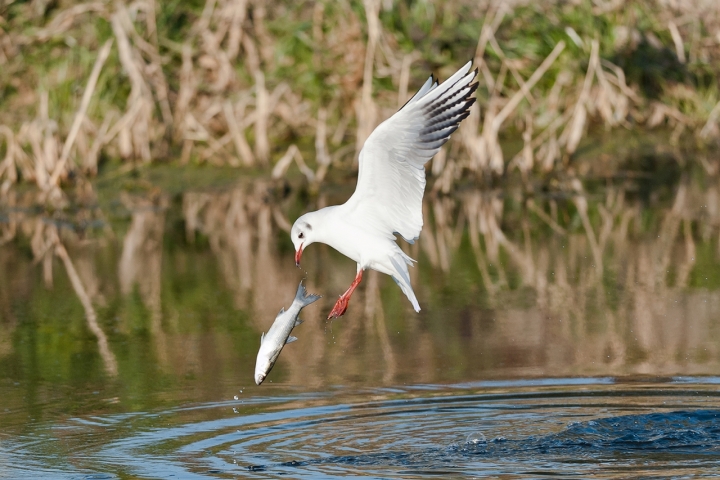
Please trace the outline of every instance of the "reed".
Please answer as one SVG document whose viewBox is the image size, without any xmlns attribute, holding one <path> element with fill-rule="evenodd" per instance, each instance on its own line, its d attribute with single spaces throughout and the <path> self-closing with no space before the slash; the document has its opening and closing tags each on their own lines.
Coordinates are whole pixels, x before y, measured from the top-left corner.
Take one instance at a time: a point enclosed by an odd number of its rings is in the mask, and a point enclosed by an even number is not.
<svg viewBox="0 0 720 480">
<path fill-rule="evenodd" d="M 720 7 L 715 2 L 644 0 L 625 2 L 546 2 L 540 5 L 525 0 L 430 2 L 423 9 L 411 2 L 264 2 L 252 0 L 208 0 L 204 3 L 165 4 L 145 0 L 134 2 L 57 2 L 38 5 L 13 2 L 0 8 L 0 179 L 4 190 L 21 181 L 37 184 L 51 202 L 62 204 L 64 196 L 58 185 L 67 185 L 80 175 L 96 175 L 99 163 L 200 162 L 295 175 L 285 167 L 289 144 L 298 146 L 294 158 L 305 158 L 302 174 L 316 184 L 327 181 L 328 171 L 351 169 L 362 143 L 376 125 L 402 104 L 430 71 L 442 77 L 471 57 L 480 71 L 477 106 L 430 168 L 435 191 L 447 192 L 462 179 L 507 174 L 517 169 L 523 177 L 556 171 L 574 174 L 573 162 L 583 141 L 597 132 L 622 128 L 641 134 L 649 129 L 668 129 L 670 143 L 716 147 L 720 138 L 720 71 Z"/>
</svg>

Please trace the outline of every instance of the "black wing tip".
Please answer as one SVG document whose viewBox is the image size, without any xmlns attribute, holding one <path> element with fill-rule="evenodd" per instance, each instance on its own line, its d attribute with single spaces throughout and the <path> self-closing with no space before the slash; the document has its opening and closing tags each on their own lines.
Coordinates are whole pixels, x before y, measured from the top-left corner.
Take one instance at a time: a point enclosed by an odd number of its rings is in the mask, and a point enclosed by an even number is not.
<svg viewBox="0 0 720 480">
<path fill-rule="evenodd" d="M 468 84 L 469 90 L 469 95 L 473 94 L 478 88 L 479 84 L 479 82 L 476 82 L 469 85 Z"/>
<path fill-rule="evenodd" d="M 434 73 L 431 73 L 429 79 L 431 83 L 431 90 L 440 85 L 439 78 L 434 75 Z M 398 110 L 399 111 L 403 110 L 413 98 L 415 98 L 419 92 L 419 90 L 409 98 Z M 476 91 L 478 87 L 478 81 L 473 84 L 469 85 L 470 89 L 467 95 L 469 95 Z M 479 68 L 477 66 L 473 71 L 473 80 L 478 76 L 479 72 Z M 472 60 L 469 61 L 472 62 Z"/>
<path fill-rule="evenodd" d="M 466 117 L 459 118 L 461 114 L 467 112 L 476 101 L 476 97 L 472 96 L 472 89 L 468 91 L 451 103 L 441 105 L 430 111 L 425 111 L 426 119 L 426 127 L 420 132 L 423 134 L 441 130 L 448 127 L 454 123 L 458 123 Z M 461 104 L 461 108 L 450 114 L 443 113 Z"/>
<path fill-rule="evenodd" d="M 468 102 L 473 93 L 477 90 L 479 83 L 475 82 L 464 86 L 459 89 L 453 94 L 448 96 L 446 91 L 428 105 L 423 108 L 423 113 L 429 117 L 434 117 L 440 114 L 446 110 L 455 106 L 463 102 Z M 473 104 L 471 102 L 468 106 Z"/>
</svg>

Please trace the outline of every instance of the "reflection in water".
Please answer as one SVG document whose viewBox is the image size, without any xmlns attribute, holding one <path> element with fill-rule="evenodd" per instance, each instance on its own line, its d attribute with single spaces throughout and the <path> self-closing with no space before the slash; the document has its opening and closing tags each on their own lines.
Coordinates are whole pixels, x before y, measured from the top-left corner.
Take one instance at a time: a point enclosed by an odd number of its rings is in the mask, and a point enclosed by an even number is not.
<svg viewBox="0 0 720 480">
<path fill-rule="evenodd" d="M 200 374 L 210 386 L 213 378 L 235 385 L 250 385 L 260 334 L 268 329 L 278 310 L 292 299 L 298 281 L 306 274 L 308 289 L 325 297 L 302 312 L 305 323 L 296 331 L 299 341 L 285 349 L 269 381 L 310 388 L 349 383 L 387 384 L 464 381 L 481 378 L 557 375 L 698 374 L 714 372 L 720 362 L 717 310 L 720 305 L 717 238 L 720 221 L 720 197 L 717 180 L 704 187 L 682 180 L 668 199 L 668 207 L 649 209 L 632 185 L 611 186 L 591 195 L 571 181 L 568 194 L 527 198 L 517 190 L 466 189 L 453 196 L 429 194 L 424 207 L 426 223 L 419 243 L 403 247 L 420 262 L 411 272 L 424 310 L 416 315 L 390 281 L 370 271 L 355 305 L 342 319 L 326 323 L 321 318 L 355 273 L 352 265 L 328 247 L 319 244 L 307 252 L 306 273 L 295 268 L 287 232 L 292 200 L 275 201 L 272 183 L 260 181 L 222 191 L 183 192 L 180 212 L 175 212 L 166 195 L 123 196 L 120 201 L 130 216 L 127 228 L 111 223 L 114 234 L 90 234 L 77 223 L 35 216 L 7 200 L 0 235 L 4 239 L 0 326 L 10 339 L 18 323 L 14 302 L 42 297 L 51 302 L 80 302 L 108 374 L 118 370 L 113 345 L 150 345 L 149 363 L 178 378 Z M 48 291 L 41 295 L 31 278 L 12 276 L 29 260 L 19 253 L 26 238 Z M 61 259 L 75 297 L 66 297 L 67 287 L 53 284 L 53 258 Z M 142 376 L 149 364 L 135 365 L 132 350 L 121 348 L 128 376 Z M 6 359 L 19 345 L 2 340 L 0 350 Z M 324 192 L 308 210 L 331 202 Z M 185 235 L 176 235 L 180 224 Z"/>
<path fill-rule="evenodd" d="M 33 258 L 32 264 L 41 263 L 45 288 L 52 289 L 54 285 L 53 266 L 54 257 L 60 258 L 75 295 L 83 307 L 88 328 L 96 338 L 98 351 L 107 374 L 112 377 L 118 374 L 117 360 L 109 345 L 107 335 L 99 325 L 97 313 L 93 305 L 93 300 L 98 301 L 102 299 L 98 286 L 99 282 L 92 266 L 88 265 L 87 257 L 84 253 L 88 245 L 79 237 L 78 232 L 62 228 L 63 221 L 23 214 L 24 206 L 18 204 L 15 192 L 9 192 L 3 196 L 8 212 L 4 233 L 6 241 L 11 241 L 19 229 L 30 238 L 30 246 Z M 81 268 L 77 269 L 66 246 L 77 250 Z M 7 300 L 9 304 L 3 309 L 7 312 L 12 312 L 12 304 L 18 300 L 10 289 L 11 295 Z M 2 270 L 7 275 L 12 275 L 14 268 Z M 15 317 L 10 313 L 9 318 Z"/>
<path fill-rule="evenodd" d="M 143 303 L 150 312 L 150 328 L 156 347 L 156 353 L 159 365 L 166 366 L 170 363 L 166 334 L 162 327 L 161 282 L 162 248 L 165 223 L 165 210 L 167 206 L 167 199 L 161 195 L 155 194 L 146 199 L 122 195 L 123 205 L 131 212 L 131 224 L 123 240 L 123 246 L 118 268 L 120 290 L 123 295 L 129 295 L 137 285 Z"/>
<path fill-rule="evenodd" d="M 455 466 L 498 474 L 518 471 L 516 466 L 550 474 L 578 467 L 577 456 L 586 455 L 588 472 L 596 472 L 598 459 L 613 458 L 617 446 L 667 455 L 666 467 L 679 476 L 708 470 L 707 447 L 717 448 L 717 415 L 708 420 L 706 410 L 717 407 L 716 389 L 703 377 L 647 385 L 636 382 L 614 386 L 612 377 L 713 375 L 720 366 L 720 267 L 719 262 L 720 200 L 718 179 L 699 186 L 689 176 L 656 200 L 642 197 L 632 183 L 608 186 L 593 194 L 572 183 L 560 193 L 529 196 L 517 189 L 487 190 L 468 188 L 452 196 L 429 193 L 424 206 L 426 225 L 418 243 L 403 248 L 420 261 L 410 274 L 423 310 L 417 315 L 399 289 L 386 276 L 370 271 L 345 317 L 328 323 L 323 316 L 356 273 L 354 264 L 324 244 L 304 252 L 304 271 L 295 269 L 288 222 L 301 212 L 342 200 L 340 192 L 322 192 L 315 200 L 277 199 L 276 185 L 262 181 L 218 191 L 187 191 L 175 198 L 163 193 L 122 195 L 114 209 L 82 208 L 73 213 L 33 211 L 31 200 L 11 191 L 3 197 L 0 222 L 0 358 L 0 424 L 10 436 L 0 447 L 11 471 L 36 477 L 41 468 L 25 458 L 48 459 L 50 476 L 111 470 L 120 475 L 226 477 L 283 473 L 291 476 L 332 474 L 457 473 Z M 325 296 L 302 311 L 303 324 L 292 332 L 300 339 L 287 347 L 262 387 L 254 386 L 253 369 L 262 330 L 266 332 L 281 307 L 289 304 L 302 277 L 309 291 Z M 608 472 L 658 473 L 629 456 L 618 470 L 612 461 Z M 665 421 L 685 424 L 704 422 L 701 429 L 684 428 L 681 436 L 673 437 L 659 424 Z M 614 423 L 638 438 L 635 443 L 617 443 Z M 461 444 L 479 431 L 487 437 L 486 443 Z M 678 461 L 678 449 L 699 439 L 703 447 L 691 446 Z M 654 429 L 655 437 L 635 428 L 637 421 Z M 571 377 L 556 385 L 546 377 Z M 584 421 L 614 417 L 597 425 Z M 685 459 L 699 460 L 688 469 Z"/>
</svg>

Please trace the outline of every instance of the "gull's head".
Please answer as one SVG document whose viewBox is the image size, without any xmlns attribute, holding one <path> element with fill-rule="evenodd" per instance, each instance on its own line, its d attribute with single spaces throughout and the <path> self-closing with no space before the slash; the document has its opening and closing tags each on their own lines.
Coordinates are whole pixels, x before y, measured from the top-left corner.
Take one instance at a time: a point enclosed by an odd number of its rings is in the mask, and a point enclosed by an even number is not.
<svg viewBox="0 0 720 480">
<path fill-rule="evenodd" d="M 300 217 L 296 220 L 291 230 L 291 237 L 295 250 L 295 264 L 299 267 L 303 249 L 314 242 L 313 227 L 313 217 L 315 212 L 311 212 Z"/>
</svg>

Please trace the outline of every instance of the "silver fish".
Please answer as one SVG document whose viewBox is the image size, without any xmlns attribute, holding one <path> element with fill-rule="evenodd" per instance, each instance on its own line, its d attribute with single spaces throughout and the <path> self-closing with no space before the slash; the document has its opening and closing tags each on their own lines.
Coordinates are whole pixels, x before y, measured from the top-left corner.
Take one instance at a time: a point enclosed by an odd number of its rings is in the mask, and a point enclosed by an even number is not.
<svg viewBox="0 0 720 480">
<path fill-rule="evenodd" d="M 307 294 L 306 290 L 301 281 L 298 288 L 295 298 L 293 302 L 287 311 L 283 308 L 280 310 L 268 332 L 261 335 L 261 343 L 256 362 L 255 373 L 255 381 L 257 385 L 261 384 L 274 365 L 279 355 L 285 344 L 295 341 L 297 338 L 290 335 L 292 329 L 303 322 L 298 317 L 301 310 L 306 306 L 318 300 L 321 296 L 311 294 Z"/>
</svg>

